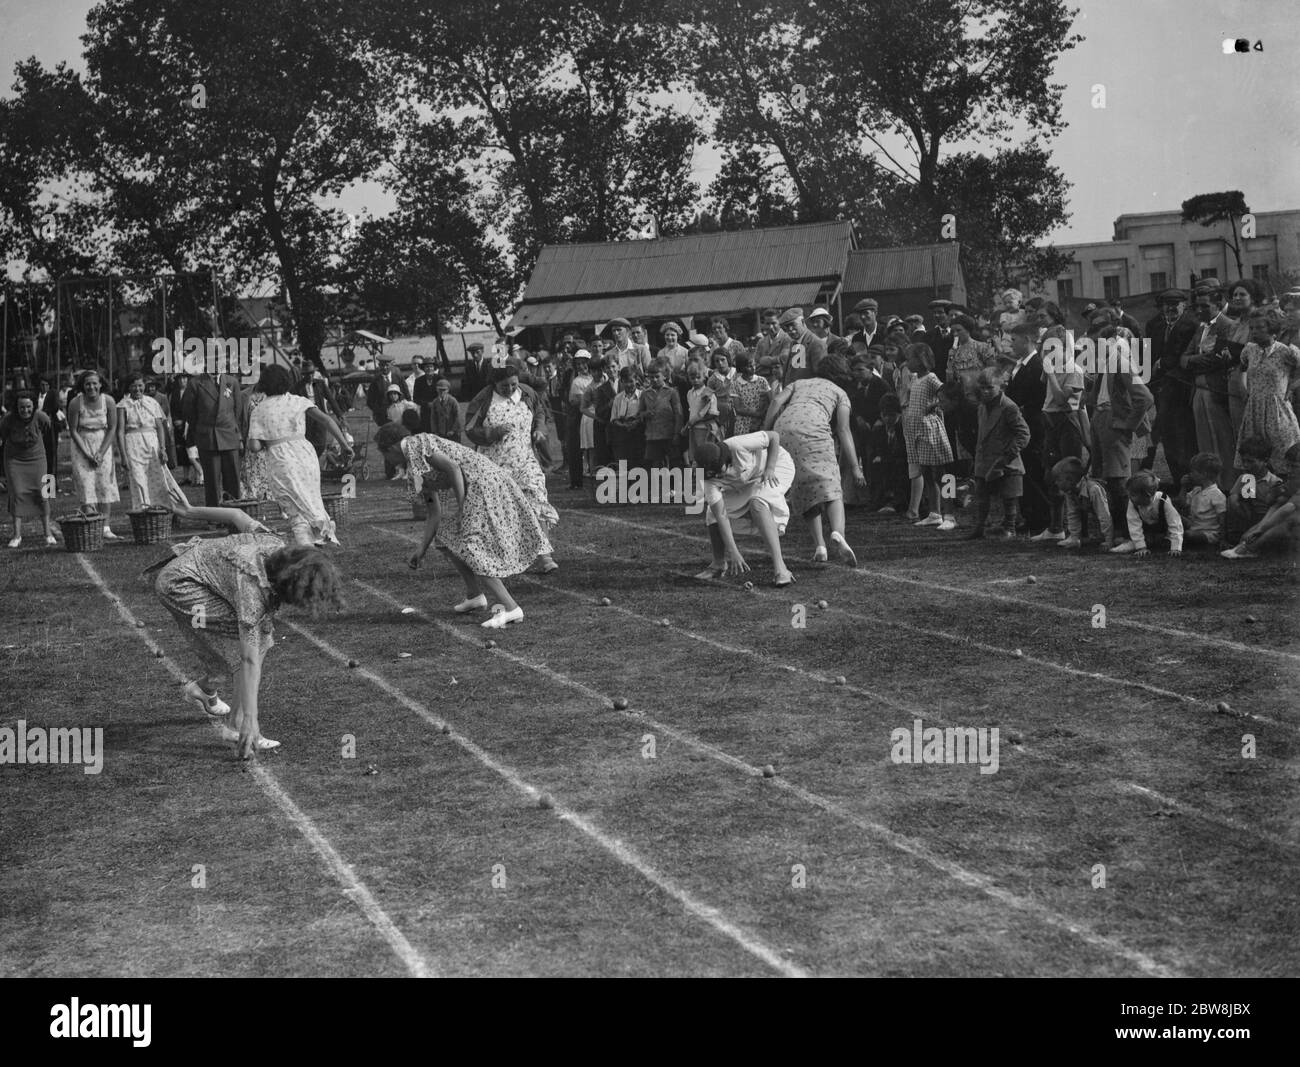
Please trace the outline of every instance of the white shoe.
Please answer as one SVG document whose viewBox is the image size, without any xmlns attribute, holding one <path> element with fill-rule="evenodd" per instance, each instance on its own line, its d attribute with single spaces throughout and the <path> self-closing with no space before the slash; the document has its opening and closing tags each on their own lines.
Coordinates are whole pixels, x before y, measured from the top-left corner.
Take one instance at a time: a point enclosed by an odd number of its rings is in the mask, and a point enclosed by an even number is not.
<svg viewBox="0 0 1300 1067">
<path fill-rule="evenodd" d="M 255 744 L 258 751 L 267 751 L 281 747 L 281 742 L 264 737 L 260 737 Z M 222 724 L 220 728 L 222 739 L 228 741 L 238 741 L 240 737 L 239 731 L 234 729 L 228 725 Z"/>
<path fill-rule="evenodd" d="M 950 516 L 945 516 L 940 524 L 936 529 L 940 532 L 946 532 L 951 531 L 957 528 L 957 522 Z"/>
<path fill-rule="evenodd" d="M 1222 551 L 1219 554 L 1224 558 L 1236 560 L 1239 559 L 1251 559 L 1258 558 L 1260 553 L 1245 545 L 1240 544 L 1236 546 Z"/>
<path fill-rule="evenodd" d="M 52 533 L 45 536 L 45 544 L 48 546 L 55 546 L 59 543 L 57 539 Z"/>
<path fill-rule="evenodd" d="M 17 536 L 8 541 L 8 547 L 12 549 L 16 549 L 20 547 L 22 543 L 22 537 Z"/>
<path fill-rule="evenodd" d="M 856 556 L 842 535 L 837 532 L 832 531 L 830 535 L 831 542 L 837 546 L 840 560 L 848 566 L 852 568 L 856 568 L 858 564 Z"/>
<path fill-rule="evenodd" d="M 195 703 L 210 717 L 220 717 L 229 715 L 231 708 L 214 693 L 206 694 L 196 680 L 192 680 L 183 687 L 184 696 Z"/>
<path fill-rule="evenodd" d="M 1060 542 L 1066 540 L 1066 533 L 1059 531 L 1052 531 L 1048 528 L 1039 533 L 1027 539 L 1032 542 L 1048 542 L 1046 541 Z"/>
<path fill-rule="evenodd" d="M 1130 554 L 1136 551 L 1137 547 L 1133 541 L 1129 540 L 1118 543 L 1109 551 L 1114 554 Z"/>
<path fill-rule="evenodd" d="M 716 580 L 722 577 L 724 572 L 723 568 L 710 566 L 710 567 L 694 575 L 695 580 L 704 581 Z"/>
<path fill-rule="evenodd" d="M 494 604 L 491 617 L 480 624 L 482 628 L 490 628 L 494 629 L 503 628 L 508 624 L 522 621 L 524 614 L 521 607 L 517 607 L 512 611 L 507 611 L 502 604 Z"/>
<path fill-rule="evenodd" d="M 111 530 L 111 528 L 105 524 L 103 536 L 105 540 L 113 541 L 121 539 Z"/>
<path fill-rule="evenodd" d="M 466 599 L 460 602 L 453 607 L 454 612 L 462 614 L 486 608 L 488 603 L 485 595 L 479 594 L 478 596 Z"/>
<path fill-rule="evenodd" d="M 1067 537 L 1056 543 L 1058 547 L 1069 549 L 1077 549 L 1081 547 L 1081 542 L 1079 538 Z"/>
<path fill-rule="evenodd" d="M 890 506 L 885 506 L 878 509 L 877 514 L 896 514 L 896 509 Z"/>
<path fill-rule="evenodd" d="M 811 562 L 815 564 L 828 563 L 828 555 L 825 547 L 820 547 L 815 550 L 815 552 Z"/>
<path fill-rule="evenodd" d="M 938 513 L 930 513 L 928 516 L 914 523 L 914 526 L 920 527 L 937 526 L 941 525 L 943 521 L 942 515 Z"/>
</svg>

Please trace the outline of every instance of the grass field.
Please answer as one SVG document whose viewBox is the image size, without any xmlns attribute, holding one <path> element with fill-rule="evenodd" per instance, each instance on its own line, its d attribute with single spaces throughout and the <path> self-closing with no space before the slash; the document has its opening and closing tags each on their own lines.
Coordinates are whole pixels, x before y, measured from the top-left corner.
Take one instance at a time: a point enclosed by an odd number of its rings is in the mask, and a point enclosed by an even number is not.
<svg viewBox="0 0 1300 1067">
<path fill-rule="evenodd" d="M 103 773 L 66 765 L 4 765 L 0 836 L 0 974 L 55 976 L 562 975 L 1275 976 L 1300 974 L 1300 715 L 1295 573 L 1284 560 L 1230 563 L 1208 554 L 1140 561 L 1017 543 L 965 543 L 888 518 L 851 513 L 849 534 L 862 568 L 814 568 L 801 524 L 785 537 L 798 584 L 776 591 L 758 545 L 746 546 L 755 584 L 691 581 L 708 556 L 702 520 L 670 507 L 603 507 L 552 477 L 559 573 L 511 581 L 527 619 L 491 636 L 449 610 L 461 586 L 440 556 L 415 575 L 404 564 L 418 530 L 400 487 L 372 474 L 359 488 L 337 557 L 349 580 L 347 612 L 322 621 L 285 613 L 263 687 L 263 730 L 284 746 L 246 765 L 177 694 L 194 667 L 140 571 L 162 552 L 123 543 L 83 557 L 34 547 L 0 555 L 0 727 L 103 727 Z M 923 725 L 999 729 L 997 773 L 973 765 L 893 763 L 891 732 Z"/>
</svg>

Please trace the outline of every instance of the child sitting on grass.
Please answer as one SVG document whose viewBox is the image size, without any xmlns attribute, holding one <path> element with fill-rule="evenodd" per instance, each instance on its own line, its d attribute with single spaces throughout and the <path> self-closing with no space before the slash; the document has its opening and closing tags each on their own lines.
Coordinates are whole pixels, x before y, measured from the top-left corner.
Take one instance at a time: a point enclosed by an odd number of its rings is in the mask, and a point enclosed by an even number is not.
<svg viewBox="0 0 1300 1067">
<path fill-rule="evenodd" d="M 905 510 L 909 502 L 910 485 L 906 447 L 901 422 L 901 405 L 897 396 L 891 393 L 880 399 L 879 421 L 871 428 L 868 441 L 869 467 L 869 510 L 890 514 Z"/>
<path fill-rule="evenodd" d="M 1108 551 L 1114 547 L 1113 521 L 1106 487 L 1088 474 L 1084 461 L 1076 456 L 1069 456 L 1057 462 L 1051 470 L 1052 483 L 1061 496 L 1063 515 L 1067 536 L 1056 544 L 1060 547 L 1074 549 L 1081 547 L 1089 517 L 1100 537 L 1102 550 Z"/>
<path fill-rule="evenodd" d="M 1191 473 L 1183 478 L 1186 493 L 1183 510 L 1188 520 L 1184 541 L 1187 545 L 1220 546 L 1224 540 L 1224 527 L 1227 499 L 1217 484 L 1222 464 L 1216 453 L 1203 452 L 1194 455 L 1190 463 Z"/>
<path fill-rule="evenodd" d="M 1168 496 L 1159 490 L 1158 480 L 1152 472 L 1142 471 L 1129 478 L 1125 484 L 1128 500 L 1126 516 L 1130 539 L 1117 545 L 1109 551 L 1118 554 L 1132 554 L 1136 557 L 1146 557 L 1153 551 L 1167 550 L 1171 557 L 1181 556 L 1184 531 L 1180 515 Z"/>
<path fill-rule="evenodd" d="M 1273 494 L 1282 483 L 1281 479 L 1268 469 L 1268 460 L 1271 454 L 1271 443 L 1263 436 L 1253 435 L 1242 439 L 1237 448 L 1244 471 L 1232 486 L 1226 503 L 1226 538 L 1228 543 L 1234 545 L 1240 541 L 1242 534 L 1265 518 L 1270 508 Z"/>
<path fill-rule="evenodd" d="M 1271 505 L 1262 520 L 1245 532 L 1238 546 L 1219 553 L 1226 559 L 1249 559 L 1258 557 L 1263 549 L 1280 549 L 1294 552 L 1300 542 L 1300 444 L 1296 444 L 1286 452 L 1285 457 L 1290 472 L 1285 482 L 1274 490 Z"/>
</svg>

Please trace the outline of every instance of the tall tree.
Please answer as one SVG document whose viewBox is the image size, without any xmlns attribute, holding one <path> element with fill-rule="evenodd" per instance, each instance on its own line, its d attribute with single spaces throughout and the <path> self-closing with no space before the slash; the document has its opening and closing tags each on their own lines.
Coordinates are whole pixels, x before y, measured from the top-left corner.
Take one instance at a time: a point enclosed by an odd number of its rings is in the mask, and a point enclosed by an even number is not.
<svg viewBox="0 0 1300 1067">
<path fill-rule="evenodd" d="M 1227 222 L 1230 237 L 1225 241 L 1232 250 L 1237 268 L 1237 277 L 1242 278 L 1244 269 L 1241 258 L 1241 240 L 1238 227 L 1239 219 L 1250 211 L 1242 191 L 1230 191 L 1195 195 L 1181 203 L 1181 220 L 1183 224 L 1193 223 L 1208 227 L 1220 223 Z"/>
<path fill-rule="evenodd" d="M 543 243 L 614 240 L 631 236 L 652 221 L 660 234 L 680 232 L 693 217 L 697 190 L 689 178 L 690 158 L 700 131 L 697 119 L 672 106 L 662 95 L 679 77 L 663 60 L 675 28 L 665 18 L 668 0 L 560 0 L 544 4 L 523 0 L 392 0 L 376 18 L 376 36 L 411 74 L 421 103 L 427 107 L 419 125 L 435 124 L 448 133 L 440 159 L 432 160 L 417 128 L 399 165 L 401 189 L 413 186 L 411 175 L 429 167 L 458 169 L 475 185 L 461 205 L 491 238 L 504 242 L 511 255 L 489 264 L 496 277 L 484 283 L 513 297 Z"/>
<path fill-rule="evenodd" d="M 318 362 L 324 334 L 324 290 L 331 282 L 347 219 L 321 203 L 378 169 L 388 156 L 400 107 L 394 82 L 367 41 L 367 6 L 359 0 L 322 0 L 306 8 L 291 0 L 105 0 L 89 12 L 85 79 L 28 66 L 19 89 L 26 107 L 35 107 L 42 94 L 61 89 L 69 108 L 46 141 L 69 170 L 84 176 L 115 262 L 150 272 L 164 266 L 178 274 L 214 262 L 234 285 L 275 276 L 289 300 L 303 356 Z"/>
</svg>

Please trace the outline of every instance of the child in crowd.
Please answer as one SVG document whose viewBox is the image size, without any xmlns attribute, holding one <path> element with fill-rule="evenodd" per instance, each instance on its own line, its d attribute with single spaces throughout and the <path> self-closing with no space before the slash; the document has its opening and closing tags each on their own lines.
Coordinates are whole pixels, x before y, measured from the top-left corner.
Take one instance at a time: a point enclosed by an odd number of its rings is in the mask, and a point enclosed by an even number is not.
<svg viewBox="0 0 1300 1067">
<path fill-rule="evenodd" d="M 711 353 L 711 369 L 707 377 L 707 386 L 714 396 L 718 411 L 718 416 L 721 428 L 719 432 L 725 438 L 733 436 L 735 414 L 732 396 L 733 385 L 736 372 L 732 366 L 732 354 L 728 349 L 720 348 Z"/>
<path fill-rule="evenodd" d="M 1056 543 L 1061 547 L 1072 549 L 1081 547 L 1089 515 L 1100 536 L 1102 550 L 1107 551 L 1114 547 L 1114 531 L 1108 493 L 1102 484 L 1089 476 L 1083 460 L 1078 457 L 1070 456 L 1059 461 L 1051 470 L 1051 479 L 1055 494 L 1060 498 L 1068 535 Z"/>
<path fill-rule="evenodd" d="M 643 452 L 640 429 L 640 402 L 634 369 L 626 365 L 617 373 L 618 393 L 612 400 L 609 429 L 609 440 L 614 463 L 626 462 L 630 468 L 639 461 Z"/>
<path fill-rule="evenodd" d="M 1217 547 L 1222 545 L 1225 535 L 1224 529 L 1227 500 L 1217 483 L 1221 469 L 1221 460 L 1216 453 L 1203 452 L 1194 456 L 1190 462 L 1191 472 L 1184 477 L 1186 495 L 1183 510 L 1188 520 L 1184 540 L 1187 545 L 1204 544 Z"/>
<path fill-rule="evenodd" d="M 978 373 L 977 382 L 979 400 L 978 435 L 975 452 L 974 469 L 977 514 L 975 526 L 967 536 L 969 540 L 984 537 L 993 493 L 999 495 L 1003 504 L 1003 524 L 1000 536 L 1007 539 L 1015 539 L 1025 469 L 1020 454 L 1029 443 L 1030 429 L 1019 408 L 1003 391 L 1001 372 L 987 366 Z"/>
<path fill-rule="evenodd" d="M 648 371 L 648 387 L 641 393 L 638 413 L 645 439 L 644 464 L 649 469 L 670 467 L 677 459 L 677 439 L 684 423 L 678 391 L 668 381 L 671 369 L 667 360 L 660 358 L 653 361 Z"/>
<path fill-rule="evenodd" d="M 1138 557 L 1144 557 L 1154 550 L 1168 550 L 1170 556 L 1181 556 L 1184 532 L 1181 517 L 1168 496 L 1159 490 L 1158 480 L 1152 472 L 1141 471 L 1130 477 L 1124 485 L 1129 499 L 1126 516 L 1130 539 L 1118 544 L 1110 551 L 1117 554 L 1132 554 Z"/>
<path fill-rule="evenodd" d="M 450 381 L 444 378 L 436 380 L 435 388 L 436 393 L 434 398 L 423 406 L 422 415 L 423 432 L 429 432 L 448 440 L 460 442 L 464 426 L 460 405 L 452 395 Z"/>
<path fill-rule="evenodd" d="M 723 440 L 717 400 L 714 394 L 705 384 L 706 368 L 702 360 L 694 359 L 687 365 L 687 377 L 690 387 L 687 394 L 687 424 L 682 433 L 686 437 L 688 462 L 695 465 L 694 448 L 710 439 Z"/>
<path fill-rule="evenodd" d="M 908 405 L 903 421 L 911 484 L 908 515 L 915 525 L 935 526 L 947 531 L 957 527 L 952 512 L 952 502 L 941 497 L 940 481 L 953 456 L 940 413 L 938 398 L 942 385 L 933 371 L 933 354 L 928 345 L 919 343 L 908 346 L 906 364 L 912 378 L 908 387 Z M 919 510 L 928 500 L 930 509 L 926 517 L 919 520 Z"/>
<path fill-rule="evenodd" d="M 901 422 L 901 406 L 897 395 L 887 394 L 881 399 L 879 407 L 880 419 L 870 430 L 867 453 L 871 459 L 867 468 L 869 481 L 868 506 L 870 510 L 893 514 L 907 507 L 910 488 L 906 447 Z"/>
<path fill-rule="evenodd" d="M 1285 482 L 1274 488 L 1271 505 L 1262 520 L 1245 532 L 1237 546 L 1219 553 L 1230 560 L 1258 558 L 1264 548 L 1283 548 L 1294 552 L 1300 539 L 1300 442 L 1287 451 L 1284 458 L 1290 472 Z"/>
<path fill-rule="evenodd" d="M 732 403 L 734 415 L 733 436 L 740 436 L 761 429 L 771 397 L 771 386 L 767 379 L 756 373 L 753 359 L 747 352 L 736 356 L 735 362 L 736 376 L 732 382 Z"/>
<path fill-rule="evenodd" d="M 1244 532 L 1259 523 L 1268 513 L 1273 493 L 1282 483 L 1280 478 L 1268 469 L 1268 460 L 1272 451 L 1270 442 L 1266 438 L 1256 435 L 1243 438 L 1237 447 L 1244 473 L 1239 476 L 1231 488 L 1226 505 L 1226 539 L 1229 544 L 1237 544 Z"/>
</svg>

